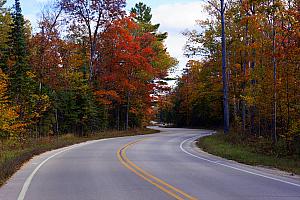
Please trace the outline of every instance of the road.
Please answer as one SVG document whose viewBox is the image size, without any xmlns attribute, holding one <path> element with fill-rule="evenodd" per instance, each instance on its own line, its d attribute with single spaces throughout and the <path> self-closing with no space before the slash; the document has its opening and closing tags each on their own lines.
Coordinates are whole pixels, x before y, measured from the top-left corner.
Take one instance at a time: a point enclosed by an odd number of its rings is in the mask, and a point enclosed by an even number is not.
<svg viewBox="0 0 300 200">
<path fill-rule="evenodd" d="M 211 131 L 183 129 L 159 128 L 163 131 L 153 135 L 128 137 L 89 142 L 45 153 L 34 158 L 21 168 L 0 190 L 0 200 L 7 200 L 103 200 L 158 200 L 181 199 L 220 200 L 300 200 L 300 179 L 273 171 L 244 165 L 213 156 L 197 150 L 193 141 L 197 138 L 209 134 Z"/>
</svg>

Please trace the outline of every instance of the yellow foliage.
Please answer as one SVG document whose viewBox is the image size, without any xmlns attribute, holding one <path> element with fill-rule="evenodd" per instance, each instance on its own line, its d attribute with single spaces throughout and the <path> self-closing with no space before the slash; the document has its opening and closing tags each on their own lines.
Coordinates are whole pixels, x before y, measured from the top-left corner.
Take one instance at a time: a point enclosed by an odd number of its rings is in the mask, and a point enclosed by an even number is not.
<svg viewBox="0 0 300 200">
<path fill-rule="evenodd" d="M 0 137 L 7 136 L 17 133 L 23 130 L 23 129 L 26 125 L 17 121 L 19 116 L 17 112 L 15 111 L 19 108 L 10 105 L 8 101 L 8 97 L 6 96 L 8 81 L 8 77 L 3 73 L 1 69 L 0 70 L 0 114 L 1 112 L 0 119 Z"/>
<path fill-rule="evenodd" d="M 33 72 L 29 71 L 27 72 L 26 73 L 26 74 L 28 77 L 34 79 L 32 78 L 36 78 L 36 76 Z"/>
<path fill-rule="evenodd" d="M 45 111 L 50 107 L 50 100 L 48 95 L 37 95 L 35 94 L 31 96 L 33 102 L 32 103 L 34 110 L 30 117 L 35 121 L 40 118 Z"/>
<path fill-rule="evenodd" d="M 252 96 L 245 96 L 241 95 L 241 97 L 245 102 L 246 100 L 247 105 L 252 106 L 254 105 L 255 101 L 254 97 Z"/>
<path fill-rule="evenodd" d="M 300 136 L 300 119 L 298 119 L 296 120 L 291 123 L 291 127 L 289 132 L 285 136 L 288 140 L 292 141 L 296 136 Z"/>
</svg>

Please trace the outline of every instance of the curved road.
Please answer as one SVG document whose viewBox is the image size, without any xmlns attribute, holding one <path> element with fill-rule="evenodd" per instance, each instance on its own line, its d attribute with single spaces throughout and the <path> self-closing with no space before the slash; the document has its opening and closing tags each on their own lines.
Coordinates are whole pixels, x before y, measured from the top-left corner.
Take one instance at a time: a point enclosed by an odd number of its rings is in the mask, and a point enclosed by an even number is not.
<svg viewBox="0 0 300 200">
<path fill-rule="evenodd" d="M 161 128 L 162 132 L 154 135 L 127 137 L 88 142 L 81 144 L 45 153 L 36 157 L 21 168 L 0 190 L 0 200 L 100 200 L 157 200 L 180 199 L 221 200 L 300 200 L 300 178 L 289 176 L 283 173 L 244 165 L 213 156 L 197 150 L 193 141 L 197 138 L 211 133 L 204 130 L 178 129 Z"/>
</svg>

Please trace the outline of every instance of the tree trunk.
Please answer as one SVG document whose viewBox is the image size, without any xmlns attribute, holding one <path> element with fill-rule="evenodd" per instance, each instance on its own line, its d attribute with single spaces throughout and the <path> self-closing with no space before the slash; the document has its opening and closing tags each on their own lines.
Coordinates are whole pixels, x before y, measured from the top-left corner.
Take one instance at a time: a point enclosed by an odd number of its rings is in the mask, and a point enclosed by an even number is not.
<svg viewBox="0 0 300 200">
<path fill-rule="evenodd" d="M 276 35 L 275 24 L 275 16 L 274 12 L 276 11 L 273 11 L 272 18 L 272 54 L 273 72 L 273 87 L 274 91 L 273 102 L 273 130 L 272 137 L 273 143 L 276 143 L 277 141 L 277 66 L 275 54 L 276 50 L 276 43 L 275 39 Z M 273 0 L 272 3 L 273 6 L 275 2 L 275 1 Z"/>
<path fill-rule="evenodd" d="M 57 109 L 55 109 L 55 114 L 56 124 L 56 128 L 57 140 L 58 142 L 59 136 L 59 128 L 58 115 Z"/>
<path fill-rule="evenodd" d="M 119 132 L 120 128 L 120 107 L 118 104 L 117 111 L 117 129 Z"/>
<path fill-rule="evenodd" d="M 246 77 L 247 65 L 247 63 L 249 67 L 250 66 L 250 62 L 248 57 L 248 53 L 247 50 L 244 50 L 243 70 L 243 81 L 242 90 L 242 94 L 245 98 L 246 94 L 246 91 L 245 93 L 247 81 Z M 243 99 L 242 104 L 242 117 L 243 131 L 245 134 L 246 130 L 246 108 L 247 110 L 246 101 L 247 100 Z M 247 48 L 249 46 L 248 35 L 248 18 L 245 27 L 245 47 Z"/>
<path fill-rule="evenodd" d="M 92 82 L 92 81 L 94 73 L 94 68 L 93 64 L 94 64 L 95 53 L 96 47 L 96 43 L 93 41 L 91 41 L 90 54 L 91 54 L 90 57 L 89 70 L 90 74 L 89 79 L 90 85 Z"/>
<path fill-rule="evenodd" d="M 129 97 L 130 93 L 128 91 L 127 95 L 127 99 L 126 114 L 126 119 L 125 126 L 125 130 L 128 130 L 129 124 L 129 101 L 130 101 Z"/>
<path fill-rule="evenodd" d="M 224 132 L 226 135 L 229 131 L 229 111 L 228 92 L 227 71 L 226 70 L 226 44 L 225 25 L 225 9 L 224 0 L 221 0 L 221 10 L 220 8 L 221 13 L 221 17 L 222 33 L 222 69 L 223 87 L 223 99 L 224 117 Z"/>
</svg>

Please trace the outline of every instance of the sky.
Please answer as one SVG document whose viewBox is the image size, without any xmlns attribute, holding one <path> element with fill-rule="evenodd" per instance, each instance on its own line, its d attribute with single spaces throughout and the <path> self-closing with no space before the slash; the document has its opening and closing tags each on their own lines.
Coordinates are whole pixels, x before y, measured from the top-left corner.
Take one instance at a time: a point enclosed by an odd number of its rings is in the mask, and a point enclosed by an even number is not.
<svg viewBox="0 0 300 200">
<path fill-rule="evenodd" d="M 171 56 L 175 57 L 179 62 L 178 66 L 174 72 L 171 76 L 176 76 L 180 75 L 188 60 L 183 54 L 183 50 L 186 39 L 181 33 L 186 30 L 199 29 L 196 25 L 196 19 L 205 19 L 207 15 L 204 11 L 203 6 L 203 1 L 199 0 L 127 0 L 127 9 L 128 11 L 137 3 L 141 1 L 152 9 L 152 16 L 153 14 L 152 22 L 160 24 L 159 32 L 168 32 L 168 37 L 165 44 Z M 33 27 L 35 29 L 37 20 L 41 9 L 49 0 L 20 0 L 23 13 L 26 19 L 30 20 Z M 7 0 L 7 6 L 11 6 L 15 0 Z"/>
</svg>

